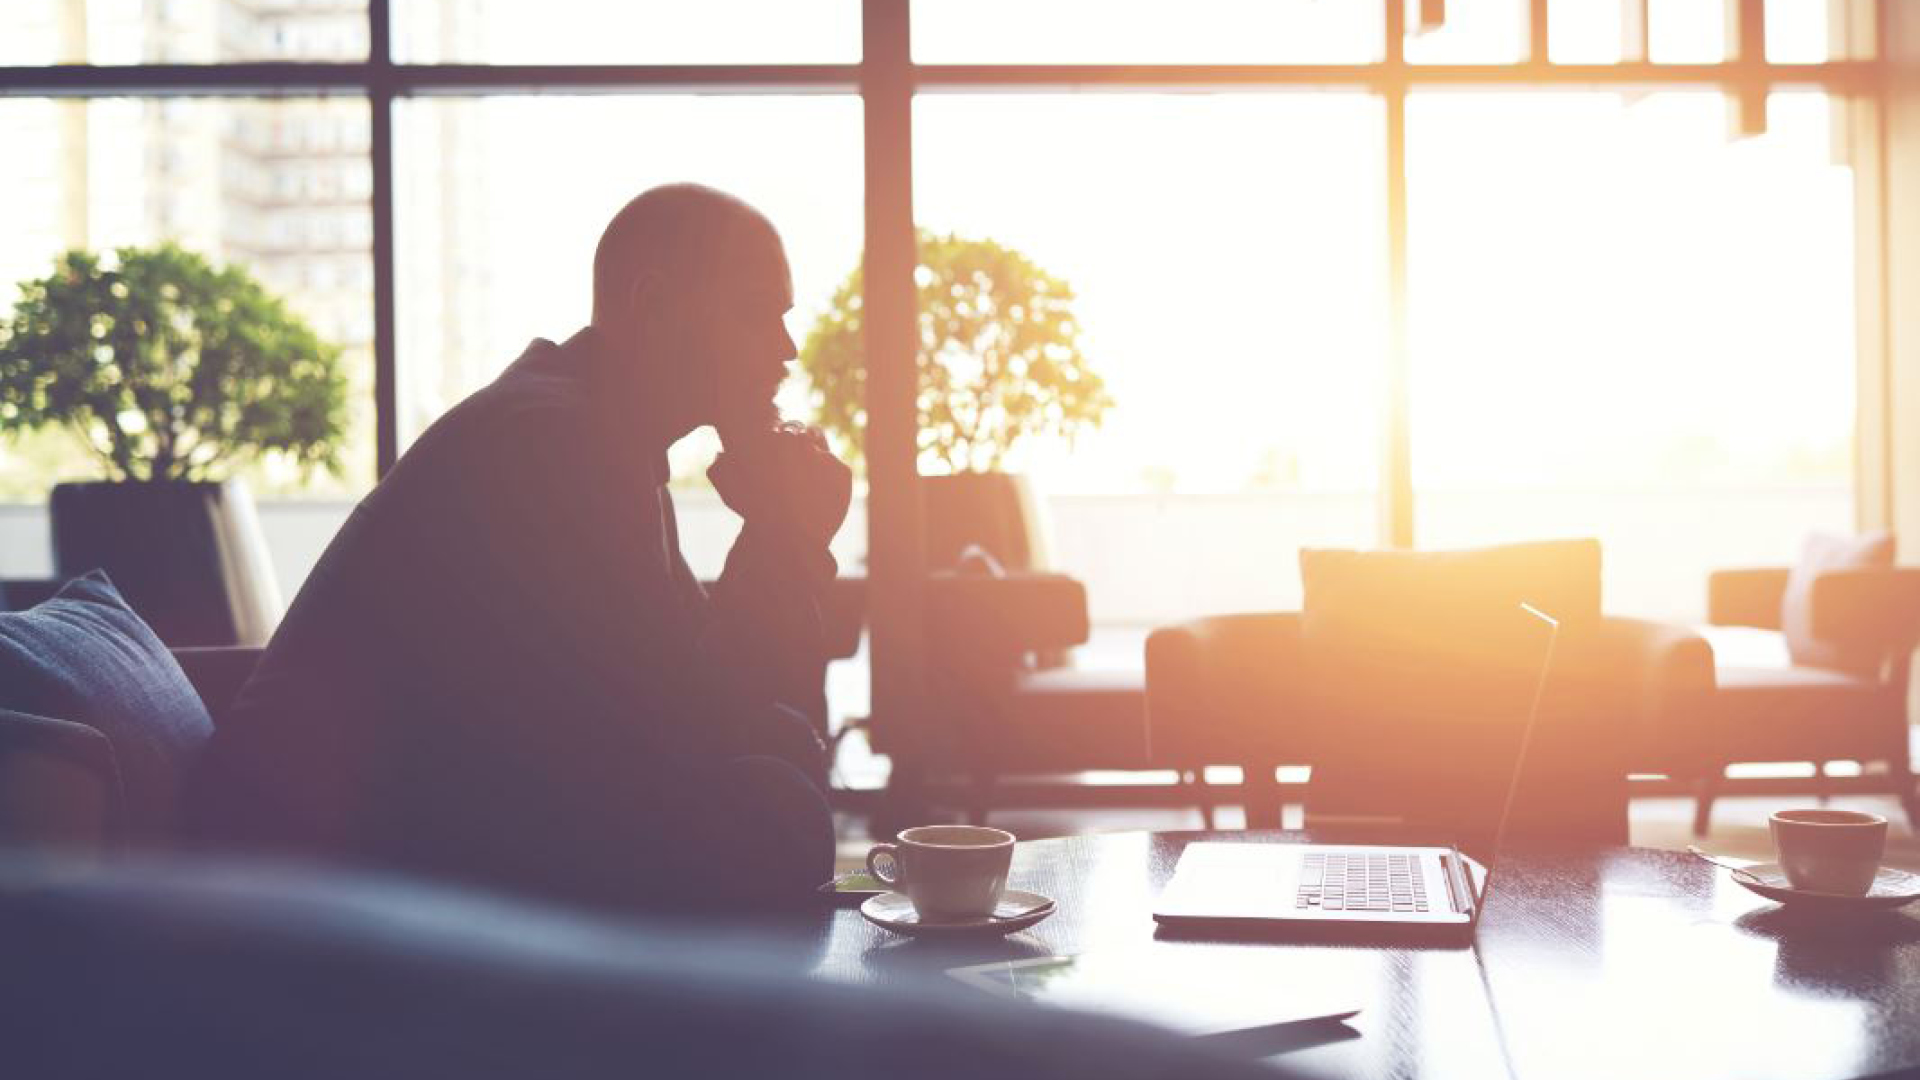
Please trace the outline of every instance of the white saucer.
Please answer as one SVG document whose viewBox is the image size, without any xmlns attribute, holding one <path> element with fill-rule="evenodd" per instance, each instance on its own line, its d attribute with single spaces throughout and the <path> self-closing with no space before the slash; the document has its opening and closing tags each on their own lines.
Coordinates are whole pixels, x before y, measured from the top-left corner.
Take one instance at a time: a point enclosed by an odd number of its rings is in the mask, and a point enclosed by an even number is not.
<svg viewBox="0 0 1920 1080">
<path fill-rule="evenodd" d="M 1840 908 L 1897 908 L 1920 898 L 1920 875 L 1893 868 L 1879 870 L 1868 892 L 1863 895 L 1834 894 L 1795 889 L 1790 885 L 1782 868 L 1776 863 L 1758 863 L 1732 872 L 1733 880 L 1754 893 L 1783 904 Z"/>
<path fill-rule="evenodd" d="M 868 899 L 859 906 L 862 916 L 875 925 L 894 932 L 911 936 L 999 936 L 1030 927 L 1052 914 L 1057 906 L 1052 899 L 1036 893 L 1007 889 L 992 914 L 958 919 L 930 921 L 923 920 L 905 894 L 893 891 L 885 892 Z"/>
</svg>

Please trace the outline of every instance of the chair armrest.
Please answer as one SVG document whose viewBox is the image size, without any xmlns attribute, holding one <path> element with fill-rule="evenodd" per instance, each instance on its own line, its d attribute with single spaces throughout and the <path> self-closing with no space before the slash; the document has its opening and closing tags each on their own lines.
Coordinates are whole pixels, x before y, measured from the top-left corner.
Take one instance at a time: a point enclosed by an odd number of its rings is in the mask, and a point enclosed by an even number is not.
<svg viewBox="0 0 1920 1080">
<path fill-rule="evenodd" d="M 1086 642 L 1090 632 L 1085 589 L 1080 581 L 1060 574 L 1023 573 L 1000 576 L 939 573 L 928 576 L 924 597 L 930 657 L 944 666 L 969 669 L 977 665 L 1002 665 L 1021 660 L 1030 651 L 1068 648 Z"/>
<path fill-rule="evenodd" d="M 1830 571 L 1814 578 L 1812 596 L 1812 619 L 1815 638 L 1837 642 L 1851 649 L 1870 650 L 1885 657 L 1911 651 L 1920 637 L 1920 568 L 1901 567 Z"/>
<path fill-rule="evenodd" d="M 200 697 L 217 727 L 264 654 L 264 648 L 240 646 L 236 647 L 188 647 L 171 649 L 172 654 Z"/>
<path fill-rule="evenodd" d="M 1287 704 L 1299 701 L 1307 673 L 1301 649 L 1301 620 L 1298 612 L 1229 614 L 1198 619 L 1152 631 L 1145 647 L 1147 724 L 1150 756 L 1154 764 L 1181 767 L 1242 762 L 1257 758 L 1279 761 L 1275 755 L 1300 738 L 1299 726 L 1286 724 Z M 1290 755 L 1307 761 L 1305 752 Z"/>
<path fill-rule="evenodd" d="M 1710 573 L 1708 581 L 1708 622 L 1713 625 L 1746 626 L 1772 630 L 1782 630 L 1782 608 L 1790 570 L 1784 567 L 1767 567 L 1721 570 Z"/>
<path fill-rule="evenodd" d="M 1704 637 L 1687 627 L 1639 619 L 1608 616 L 1597 624 L 1583 645 L 1576 644 L 1556 659 L 1554 679 L 1576 714 L 1596 724 L 1595 737 L 1618 741 L 1627 770 L 1692 775 L 1708 745 L 1710 707 L 1716 683 L 1712 649 Z"/>
<path fill-rule="evenodd" d="M 100 731 L 84 724 L 0 709 L 0 847 L 104 849 L 117 842 L 122 796 L 120 773 L 110 740 Z"/>
</svg>

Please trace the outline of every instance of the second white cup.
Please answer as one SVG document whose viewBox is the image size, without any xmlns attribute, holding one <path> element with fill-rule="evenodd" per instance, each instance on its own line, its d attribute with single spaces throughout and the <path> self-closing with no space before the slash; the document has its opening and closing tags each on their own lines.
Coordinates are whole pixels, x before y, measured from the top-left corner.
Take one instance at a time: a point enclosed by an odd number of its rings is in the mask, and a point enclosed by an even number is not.
<svg viewBox="0 0 1920 1080">
<path fill-rule="evenodd" d="M 1887 828 L 1887 819 L 1871 813 L 1825 809 L 1781 810 L 1770 817 L 1770 827 L 1781 866 L 1794 889 L 1842 895 L 1863 895 L 1870 890 L 1883 855 Z"/>
<path fill-rule="evenodd" d="M 905 829 L 898 834 L 896 843 L 876 844 L 867 855 L 867 871 L 885 884 L 906 894 L 922 919 L 972 918 L 987 915 L 996 907 L 1004 891 L 1016 837 L 1007 831 L 979 826 L 936 825 Z"/>
</svg>

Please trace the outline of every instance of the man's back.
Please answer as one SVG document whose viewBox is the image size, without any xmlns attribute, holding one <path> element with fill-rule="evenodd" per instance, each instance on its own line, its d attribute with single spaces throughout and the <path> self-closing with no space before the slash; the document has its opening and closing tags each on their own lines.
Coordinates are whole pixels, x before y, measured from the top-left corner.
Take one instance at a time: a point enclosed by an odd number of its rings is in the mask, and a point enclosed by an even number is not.
<svg viewBox="0 0 1920 1080">
<path fill-rule="evenodd" d="M 355 511 L 312 572 L 215 744 L 203 780 L 203 831 L 220 842 L 364 860 L 467 877 L 539 878 L 588 815 L 605 815 L 609 792 L 641 813 L 681 758 L 702 753 L 703 715 L 714 703 L 697 682 L 706 599 L 681 560 L 659 463 L 623 445 L 580 338 L 561 347 L 538 342 L 496 382 L 462 403 L 431 428 Z"/>
</svg>

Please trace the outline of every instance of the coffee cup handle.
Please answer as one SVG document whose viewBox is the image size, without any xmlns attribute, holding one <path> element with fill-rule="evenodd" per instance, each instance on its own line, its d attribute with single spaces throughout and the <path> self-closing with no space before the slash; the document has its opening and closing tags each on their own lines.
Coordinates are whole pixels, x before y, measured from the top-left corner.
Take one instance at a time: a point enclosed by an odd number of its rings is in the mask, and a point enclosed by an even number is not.
<svg viewBox="0 0 1920 1080">
<path fill-rule="evenodd" d="M 888 886 L 899 886 L 902 881 L 901 868 L 897 845 L 886 843 L 873 845 L 866 858 L 866 866 L 869 874 Z M 880 869 L 883 857 L 889 871 L 885 872 Z"/>
</svg>

